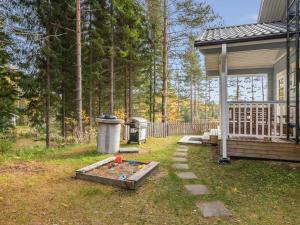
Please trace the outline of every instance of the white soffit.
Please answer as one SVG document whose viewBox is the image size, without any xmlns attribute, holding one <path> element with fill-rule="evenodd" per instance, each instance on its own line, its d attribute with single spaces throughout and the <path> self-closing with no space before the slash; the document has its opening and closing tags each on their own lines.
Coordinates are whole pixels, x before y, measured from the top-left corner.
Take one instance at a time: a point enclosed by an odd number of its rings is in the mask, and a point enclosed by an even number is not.
<svg viewBox="0 0 300 225">
<path fill-rule="evenodd" d="M 273 67 L 274 63 L 276 60 L 278 56 L 280 50 L 278 49 L 271 49 L 273 50 L 267 49 L 269 50 L 254 50 L 250 51 L 238 52 L 228 53 L 228 69 L 240 69 L 263 68 L 269 68 Z M 206 70 L 209 71 L 218 71 L 219 67 L 219 54 L 209 54 L 205 56 L 205 60 Z"/>
<path fill-rule="evenodd" d="M 266 23 L 271 22 L 284 21 L 286 17 L 286 4 L 287 0 L 262 0 L 261 3 L 260 10 L 258 18 L 258 23 Z"/>
</svg>

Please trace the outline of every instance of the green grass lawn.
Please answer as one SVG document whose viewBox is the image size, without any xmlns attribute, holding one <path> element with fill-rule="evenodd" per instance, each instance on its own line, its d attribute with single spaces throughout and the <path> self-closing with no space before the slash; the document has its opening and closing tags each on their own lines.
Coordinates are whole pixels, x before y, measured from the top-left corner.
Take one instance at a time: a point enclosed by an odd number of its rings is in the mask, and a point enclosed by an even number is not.
<svg viewBox="0 0 300 225">
<path fill-rule="evenodd" d="M 179 180 L 171 168 L 172 163 L 171 156 L 176 149 L 178 137 L 170 137 L 165 139 L 149 139 L 146 144 L 141 145 L 142 153 L 124 156 L 128 159 L 147 161 L 158 160 L 161 164 L 158 172 L 148 178 L 144 185 L 135 191 L 128 191 L 85 181 L 77 180 L 73 178 L 75 170 L 109 156 L 96 154 L 94 144 L 82 146 L 78 145 L 61 148 L 54 148 L 47 151 L 38 146 L 16 151 L 12 154 L 0 156 L 0 224 L 68 224 L 110 224 L 114 225 L 135 224 L 140 225 L 145 224 L 158 225 L 165 224 L 169 225 L 178 224 L 182 225 L 207 224 L 273 224 L 300 224 L 300 170 L 289 167 L 287 165 L 261 161 L 239 160 L 225 166 L 220 166 L 211 159 L 209 147 L 192 147 L 188 154 L 189 162 L 192 170 L 200 179 L 190 182 Z M 233 217 L 228 219 L 203 219 L 194 204 L 198 201 L 210 201 L 212 200 L 221 200 L 233 212 Z M 206 184 L 211 192 L 209 196 L 195 197 L 188 194 L 184 189 L 184 183 L 199 183 Z"/>
</svg>

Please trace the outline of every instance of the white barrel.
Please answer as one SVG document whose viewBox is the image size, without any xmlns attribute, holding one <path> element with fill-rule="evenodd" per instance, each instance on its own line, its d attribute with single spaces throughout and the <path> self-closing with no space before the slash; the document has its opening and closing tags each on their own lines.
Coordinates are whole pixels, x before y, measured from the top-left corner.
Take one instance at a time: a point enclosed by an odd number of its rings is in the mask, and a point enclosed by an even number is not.
<svg viewBox="0 0 300 225">
<path fill-rule="evenodd" d="M 97 145 L 97 152 L 102 153 L 114 153 L 119 152 L 120 148 L 120 142 L 121 126 L 122 120 L 114 119 L 95 119 L 98 123 Z"/>
</svg>

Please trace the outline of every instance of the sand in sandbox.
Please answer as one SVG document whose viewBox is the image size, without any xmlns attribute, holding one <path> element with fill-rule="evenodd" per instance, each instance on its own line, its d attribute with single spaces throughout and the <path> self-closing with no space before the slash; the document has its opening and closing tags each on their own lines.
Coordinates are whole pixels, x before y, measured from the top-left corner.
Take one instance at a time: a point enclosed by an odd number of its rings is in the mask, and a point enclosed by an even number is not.
<svg viewBox="0 0 300 225">
<path fill-rule="evenodd" d="M 126 177 L 127 178 L 134 174 L 135 173 L 140 170 L 139 165 L 147 165 L 142 163 L 138 163 L 135 165 L 133 165 L 126 161 L 124 161 L 120 164 L 119 164 L 112 162 L 104 165 L 100 167 L 94 169 L 86 173 L 88 174 L 96 176 L 104 177 L 112 179 L 119 179 L 121 175 L 125 175 Z"/>
</svg>

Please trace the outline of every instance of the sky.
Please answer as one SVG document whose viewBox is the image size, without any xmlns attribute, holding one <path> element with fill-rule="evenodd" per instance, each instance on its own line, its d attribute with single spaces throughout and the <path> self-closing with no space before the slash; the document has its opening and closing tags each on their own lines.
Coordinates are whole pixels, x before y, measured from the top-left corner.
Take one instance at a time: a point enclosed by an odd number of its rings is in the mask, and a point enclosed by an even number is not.
<svg viewBox="0 0 300 225">
<path fill-rule="evenodd" d="M 218 13 L 222 18 L 224 22 L 224 25 L 228 26 L 231 25 L 235 25 L 251 23 L 256 23 L 259 11 L 260 5 L 261 0 L 206 0 L 206 2 L 212 6 L 216 13 Z"/>
</svg>

